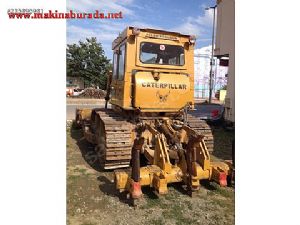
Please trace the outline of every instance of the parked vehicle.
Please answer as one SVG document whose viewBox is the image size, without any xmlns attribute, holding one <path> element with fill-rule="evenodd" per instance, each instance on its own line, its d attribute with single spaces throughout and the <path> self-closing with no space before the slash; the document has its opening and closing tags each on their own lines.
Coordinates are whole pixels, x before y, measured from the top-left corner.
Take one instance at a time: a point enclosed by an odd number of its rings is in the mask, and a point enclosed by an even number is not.
<svg viewBox="0 0 300 225">
<path fill-rule="evenodd" d="M 77 88 L 73 90 L 73 96 L 78 96 L 84 92 L 84 89 L 81 89 Z"/>
<path fill-rule="evenodd" d="M 73 96 L 74 92 L 74 90 L 76 87 L 76 86 L 71 84 L 67 84 L 66 87 L 66 96 L 68 97 Z"/>
<path fill-rule="evenodd" d="M 66 89 L 66 95 L 67 97 L 78 96 L 84 92 L 84 89 L 82 89 L 78 88 L 78 86 L 70 84 L 67 84 Z"/>
<path fill-rule="evenodd" d="M 201 119 L 206 120 L 206 121 L 215 123 L 222 122 L 224 117 L 224 106 L 220 104 L 214 103 L 208 103 L 204 102 L 206 103 L 195 104 L 195 111 L 192 111 L 191 114 L 196 116 Z"/>
<path fill-rule="evenodd" d="M 186 186 L 187 191 L 191 195 L 200 188 L 200 180 L 214 181 L 223 186 L 227 186 L 227 176 L 232 172 L 227 162 L 214 161 L 209 155 L 213 150 L 213 135 L 211 129 L 206 122 L 192 115 L 186 114 L 184 109 L 189 104 L 194 102 L 194 91 L 191 87 L 194 83 L 194 66 L 191 62 L 185 63 L 194 57 L 195 36 L 160 30 L 150 29 L 141 29 L 134 27 L 127 27 L 112 43 L 114 58 L 113 67 L 114 75 L 109 74 L 105 101 L 113 106 L 109 108 L 81 108 L 76 110 L 76 119 L 75 123 L 81 126 L 86 140 L 94 145 L 99 161 L 99 166 L 103 169 L 116 169 L 114 176 L 115 187 L 120 192 L 127 192 L 135 206 L 138 198 L 142 197 L 142 186 L 151 186 L 156 194 L 168 194 L 168 184 L 176 182 L 183 182 Z M 123 171 L 119 168 L 132 166 L 130 171 Z M 141 165 L 141 156 L 147 161 L 146 166 Z M 214 111 L 213 119 L 220 112 Z"/>
</svg>

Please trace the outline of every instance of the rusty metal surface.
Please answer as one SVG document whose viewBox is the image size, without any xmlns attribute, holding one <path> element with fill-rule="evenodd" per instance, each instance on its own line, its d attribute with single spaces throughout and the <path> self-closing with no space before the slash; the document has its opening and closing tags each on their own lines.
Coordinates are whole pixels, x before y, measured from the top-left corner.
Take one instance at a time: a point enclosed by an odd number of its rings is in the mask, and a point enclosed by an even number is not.
<svg viewBox="0 0 300 225">
<path fill-rule="evenodd" d="M 207 148 L 209 152 L 213 152 L 214 148 L 214 140 L 212 132 L 210 126 L 204 120 L 200 120 L 200 119 L 192 115 L 188 114 L 187 118 L 188 120 L 188 126 L 192 128 L 199 133 L 199 134 L 204 135 L 204 140 Z"/>
<path fill-rule="evenodd" d="M 131 157 L 131 153 L 133 144 L 132 139 L 132 133 L 133 125 L 125 120 L 124 118 L 110 109 L 102 109 L 96 112 L 97 116 L 95 121 L 94 121 L 96 129 L 95 135 L 97 144 L 96 149 L 101 165 L 105 169 L 113 169 L 123 167 L 128 167 L 130 163 Z"/>
</svg>

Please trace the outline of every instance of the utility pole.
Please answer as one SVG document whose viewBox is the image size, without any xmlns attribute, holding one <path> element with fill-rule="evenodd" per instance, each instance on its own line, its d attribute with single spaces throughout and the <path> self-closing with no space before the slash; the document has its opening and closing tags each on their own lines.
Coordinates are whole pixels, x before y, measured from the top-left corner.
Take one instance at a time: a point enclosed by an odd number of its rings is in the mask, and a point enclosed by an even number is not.
<svg viewBox="0 0 300 225">
<path fill-rule="evenodd" d="M 214 58 L 213 60 L 214 54 L 214 40 L 215 24 L 215 10 L 217 6 L 217 5 L 207 8 L 204 9 L 207 10 L 213 9 L 213 25 L 212 38 L 211 57 L 210 64 L 210 68 L 209 85 L 209 103 L 211 103 L 212 97 L 212 90 L 213 86 L 212 84 L 213 76 L 213 64 Z"/>
</svg>

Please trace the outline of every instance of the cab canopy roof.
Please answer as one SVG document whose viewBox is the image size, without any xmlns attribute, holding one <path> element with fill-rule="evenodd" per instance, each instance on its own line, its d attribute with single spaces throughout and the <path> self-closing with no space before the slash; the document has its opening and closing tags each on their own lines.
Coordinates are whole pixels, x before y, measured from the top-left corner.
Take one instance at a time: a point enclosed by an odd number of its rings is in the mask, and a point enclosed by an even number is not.
<svg viewBox="0 0 300 225">
<path fill-rule="evenodd" d="M 176 32 L 163 30 L 150 28 L 142 28 L 130 26 L 125 28 L 113 42 L 112 45 L 112 49 L 121 42 L 128 36 L 133 35 L 133 31 L 134 29 L 144 32 L 156 34 L 162 34 L 177 37 L 187 38 L 196 37 L 193 35 L 189 35 L 183 34 Z"/>
</svg>

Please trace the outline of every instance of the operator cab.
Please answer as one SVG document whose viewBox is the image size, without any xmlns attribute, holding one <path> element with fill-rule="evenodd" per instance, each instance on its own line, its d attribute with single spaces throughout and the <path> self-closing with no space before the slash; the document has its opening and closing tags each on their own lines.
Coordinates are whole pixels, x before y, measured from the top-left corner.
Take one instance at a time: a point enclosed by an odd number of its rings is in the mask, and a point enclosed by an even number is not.
<svg viewBox="0 0 300 225">
<path fill-rule="evenodd" d="M 194 62 L 193 56 L 194 52 L 195 36 L 183 35 L 178 33 L 151 29 L 141 29 L 128 27 L 116 38 L 112 44 L 113 56 L 113 71 L 110 86 L 110 103 L 125 110 L 139 110 L 145 112 L 175 112 L 180 110 L 187 105 L 194 105 L 194 100 L 193 96 L 194 90 Z"/>
</svg>

